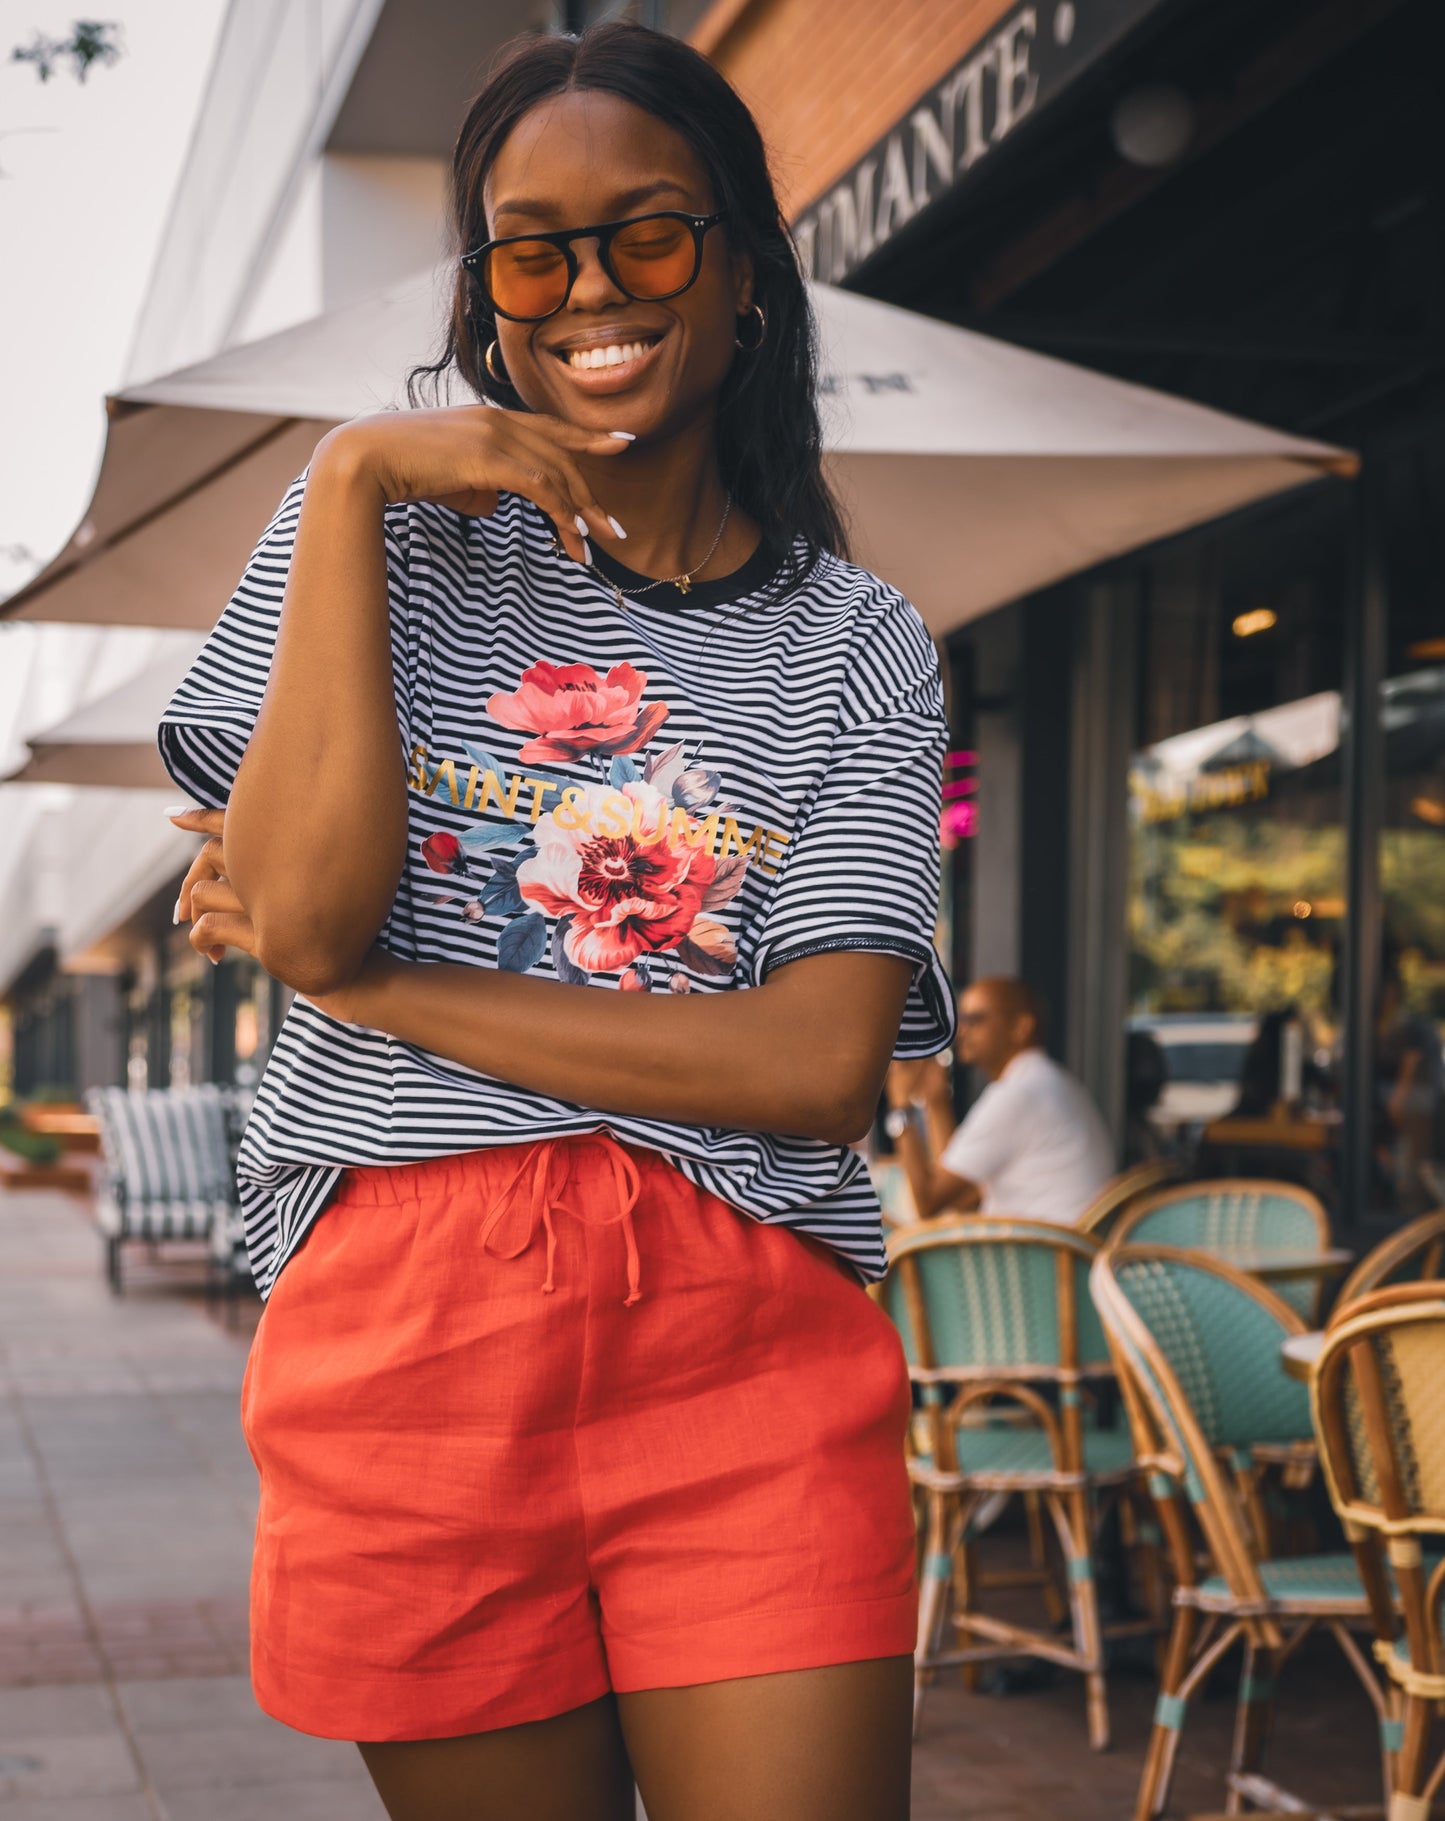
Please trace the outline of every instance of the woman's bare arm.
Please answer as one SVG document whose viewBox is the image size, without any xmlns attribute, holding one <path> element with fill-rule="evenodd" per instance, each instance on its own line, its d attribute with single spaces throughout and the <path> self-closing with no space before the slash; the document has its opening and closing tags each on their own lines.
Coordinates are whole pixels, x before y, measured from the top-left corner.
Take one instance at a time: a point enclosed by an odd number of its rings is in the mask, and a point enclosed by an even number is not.
<svg viewBox="0 0 1445 1821">
<path fill-rule="evenodd" d="M 599 1111 L 853 1143 L 866 1135 L 873 1118 L 906 999 L 912 964 L 892 955 L 836 951 L 780 966 L 759 989 L 692 995 L 620 993 L 453 964 L 406 962 L 376 949 L 353 984 L 315 1002 L 333 1016 L 369 1026 L 499 1079 Z"/>
<path fill-rule="evenodd" d="M 265 698 L 233 788 L 225 819 L 226 866 L 254 925 L 257 955 L 269 972 L 304 991 L 331 991 L 353 978 L 389 911 L 404 865 L 407 819 L 405 759 L 396 718 L 383 520 L 386 504 L 430 498 L 468 513 L 490 513 L 502 488 L 523 493 L 551 516 L 572 555 L 582 557 L 578 513 L 595 529 L 608 523 L 577 468 L 576 453 L 621 454 L 625 443 L 549 419 L 474 406 L 358 419 L 323 438 L 313 457 L 304 493 Z"/>
</svg>

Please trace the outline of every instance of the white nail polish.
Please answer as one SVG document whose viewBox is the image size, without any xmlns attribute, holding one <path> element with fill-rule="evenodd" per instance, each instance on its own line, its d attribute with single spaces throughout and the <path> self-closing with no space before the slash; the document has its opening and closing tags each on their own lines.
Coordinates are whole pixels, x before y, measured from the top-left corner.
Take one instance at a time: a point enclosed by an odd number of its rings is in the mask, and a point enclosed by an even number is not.
<svg viewBox="0 0 1445 1821">
<path fill-rule="evenodd" d="M 178 925 L 181 920 L 181 902 L 179 896 L 175 903 L 173 914 L 173 925 Z"/>
<path fill-rule="evenodd" d="M 198 807 L 194 804 L 186 802 L 167 804 L 164 813 L 168 818 L 192 812 Z"/>
<path fill-rule="evenodd" d="M 620 430 L 615 430 L 608 433 L 611 437 L 631 443 L 636 440 L 635 434 Z"/>
<path fill-rule="evenodd" d="M 615 536 L 621 540 L 625 540 L 627 536 L 626 532 L 617 520 L 613 517 L 609 515 L 608 522 Z"/>
<path fill-rule="evenodd" d="M 580 514 L 574 516 L 574 523 L 579 533 L 585 541 L 587 536 L 588 528 L 588 524 L 585 518 Z"/>
<path fill-rule="evenodd" d="M 592 554 L 589 542 L 585 536 L 582 539 L 584 555 L 584 562 L 589 565 L 592 563 Z"/>
</svg>

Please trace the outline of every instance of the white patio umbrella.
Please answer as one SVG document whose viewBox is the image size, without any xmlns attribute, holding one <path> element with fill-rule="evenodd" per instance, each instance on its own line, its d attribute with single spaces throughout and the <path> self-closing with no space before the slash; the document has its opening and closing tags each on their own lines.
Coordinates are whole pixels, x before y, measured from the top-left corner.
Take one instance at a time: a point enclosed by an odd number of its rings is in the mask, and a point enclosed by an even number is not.
<svg viewBox="0 0 1445 1821">
<path fill-rule="evenodd" d="M 52 783 L 175 790 L 160 760 L 155 729 L 170 699 L 201 647 L 200 635 L 169 641 L 166 651 L 120 685 L 86 703 L 27 742 L 29 757 L 3 782 Z"/>
<path fill-rule="evenodd" d="M 1351 474 L 1357 461 L 1346 451 L 1291 436 L 821 284 L 813 287 L 823 343 L 827 464 L 851 512 L 858 559 L 908 594 L 938 635 L 1014 598 L 1130 549 L 1328 473 Z M 0 616 L 210 628 L 229 595 L 261 530 L 327 427 L 403 399 L 403 375 L 433 348 L 447 280 L 438 270 L 107 400 L 111 422 L 100 476 L 88 516 L 57 557 L 0 608 Z"/>
</svg>

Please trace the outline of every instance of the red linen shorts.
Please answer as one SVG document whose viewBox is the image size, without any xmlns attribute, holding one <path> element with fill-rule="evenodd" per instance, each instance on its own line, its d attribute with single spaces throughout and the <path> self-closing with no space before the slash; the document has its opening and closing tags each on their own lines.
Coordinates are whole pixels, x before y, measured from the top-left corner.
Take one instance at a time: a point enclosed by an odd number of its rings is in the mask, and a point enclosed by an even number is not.
<svg viewBox="0 0 1445 1821">
<path fill-rule="evenodd" d="M 911 1653 L 916 1631 L 914 1524 L 903 1449 L 911 1399 L 901 1342 L 885 1313 L 823 1243 L 751 1219 L 691 1183 L 661 1157 L 599 1135 L 459 1154 L 415 1164 L 347 1170 L 332 1204 L 279 1278 L 256 1333 L 243 1390 L 243 1428 L 262 1481 L 251 1596 L 253 1684 L 262 1709 L 302 1732 L 363 1742 L 456 1736 L 549 1717 L 603 1696 Z"/>
</svg>

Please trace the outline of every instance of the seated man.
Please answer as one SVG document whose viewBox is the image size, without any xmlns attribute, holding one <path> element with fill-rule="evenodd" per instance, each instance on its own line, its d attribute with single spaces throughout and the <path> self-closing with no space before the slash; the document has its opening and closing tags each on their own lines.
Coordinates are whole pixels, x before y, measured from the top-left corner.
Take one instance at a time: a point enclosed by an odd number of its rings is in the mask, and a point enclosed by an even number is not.
<svg viewBox="0 0 1445 1821">
<path fill-rule="evenodd" d="M 957 1038 L 961 1059 L 988 1075 L 989 1084 L 933 1161 L 908 1117 L 908 1106 L 920 1103 L 916 1068 L 896 1064 L 889 1077 L 890 1129 L 909 1179 L 920 1219 L 945 1209 L 1000 1214 L 1067 1224 L 1075 1222 L 1115 1170 L 1112 1141 L 1086 1089 L 1042 1050 L 1043 1014 L 1039 999 L 1024 982 L 1009 978 L 985 978 L 970 985 L 961 996 Z M 935 1099 L 943 1071 L 926 1064 L 935 1085 L 927 1099 Z"/>
</svg>

